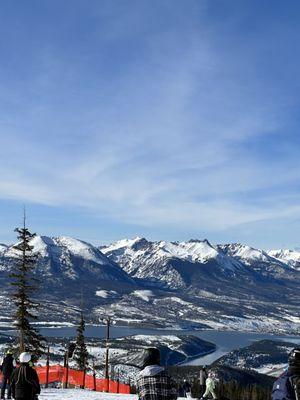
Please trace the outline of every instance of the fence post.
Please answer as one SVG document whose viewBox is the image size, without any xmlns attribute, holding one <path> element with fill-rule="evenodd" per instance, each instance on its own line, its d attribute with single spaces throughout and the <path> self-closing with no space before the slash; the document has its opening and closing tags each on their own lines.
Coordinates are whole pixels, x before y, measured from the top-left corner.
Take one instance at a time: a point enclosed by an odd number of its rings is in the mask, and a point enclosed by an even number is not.
<svg viewBox="0 0 300 400">
<path fill-rule="evenodd" d="M 95 363 L 94 359 L 92 360 L 93 364 L 93 391 L 96 391 L 97 387 L 96 389 L 96 376 L 95 367 Z"/>
<path fill-rule="evenodd" d="M 65 382 L 63 384 L 63 388 L 65 388 L 65 390 L 68 386 L 68 376 L 69 372 L 68 357 L 68 352 L 66 352 L 64 360 L 65 379 Z"/>
<path fill-rule="evenodd" d="M 50 353 L 50 349 L 48 345 L 47 353 L 46 368 L 46 379 L 45 388 L 48 388 L 49 380 L 49 365 Z"/>
<path fill-rule="evenodd" d="M 86 388 L 85 387 L 85 383 L 86 371 L 86 366 L 83 371 L 83 376 L 82 389 Z"/>
</svg>

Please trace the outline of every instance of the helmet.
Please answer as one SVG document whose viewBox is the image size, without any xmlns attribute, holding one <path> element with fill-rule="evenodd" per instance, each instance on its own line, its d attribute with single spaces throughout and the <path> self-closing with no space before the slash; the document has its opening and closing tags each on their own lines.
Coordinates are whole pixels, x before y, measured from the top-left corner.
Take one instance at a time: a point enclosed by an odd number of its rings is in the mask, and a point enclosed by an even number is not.
<svg viewBox="0 0 300 400">
<path fill-rule="evenodd" d="M 12 355 L 13 354 L 12 350 L 8 349 L 6 352 L 7 355 Z"/>
<path fill-rule="evenodd" d="M 158 348 L 149 348 L 144 350 L 143 361 L 143 368 L 150 365 L 159 365 L 160 363 L 160 352 Z"/>
<path fill-rule="evenodd" d="M 289 353 L 288 360 L 289 366 L 300 366 L 300 348 L 295 348 Z"/>
<path fill-rule="evenodd" d="M 19 358 L 21 363 L 28 363 L 31 359 L 31 354 L 27 352 L 22 352 L 24 353 L 21 353 Z"/>
</svg>

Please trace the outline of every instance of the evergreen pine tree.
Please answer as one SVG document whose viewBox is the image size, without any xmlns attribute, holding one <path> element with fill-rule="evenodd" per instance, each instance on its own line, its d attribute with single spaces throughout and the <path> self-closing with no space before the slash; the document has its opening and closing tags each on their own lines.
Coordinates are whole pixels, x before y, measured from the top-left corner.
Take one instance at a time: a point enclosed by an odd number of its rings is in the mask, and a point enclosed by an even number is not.
<svg viewBox="0 0 300 400">
<path fill-rule="evenodd" d="M 89 356 L 85 342 L 85 338 L 84 334 L 85 330 L 85 322 L 83 314 L 83 312 L 81 312 L 81 316 L 79 325 L 77 329 L 76 346 L 74 353 L 74 359 L 76 362 L 77 366 L 79 370 L 85 370 L 86 366 L 87 366 L 88 356 Z"/>
<path fill-rule="evenodd" d="M 44 346 L 43 345 L 44 338 L 39 333 L 29 322 L 32 321 L 37 320 L 37 315 L 31 311 L 38 308 L 39 304 L 31 299 L 33 294 L 37 289 L 38 285 L 38 280 L 33 276 L 33 272 L 37 259 L 37 255 L 32 253 L 33 246 L 29 244 L 30 240 L 36 235 L 28 230 L 26 226 L 25 212 L 24 214 L 24 224 L 22 228 L 16 228 L 15 230 L 18 234 L 19 242 L 13 246 L 19 256 L 14 264 L 12 273 L 9 275 L 12 279 L 11 283 L 15 288 L 12 297 L 16 307 L 15 321 L 15 326 L 19 333 L 19 352 L 28 351 L 38 357 L 42 354 Z"/>
</svg>

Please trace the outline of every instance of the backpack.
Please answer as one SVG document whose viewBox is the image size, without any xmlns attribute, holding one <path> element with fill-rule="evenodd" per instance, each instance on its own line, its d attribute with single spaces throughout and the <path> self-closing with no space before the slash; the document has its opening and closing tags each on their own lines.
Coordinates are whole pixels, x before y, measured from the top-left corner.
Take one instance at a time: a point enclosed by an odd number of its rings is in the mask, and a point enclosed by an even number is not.
<svg viewBox="0 0 300 400">
<path fill-rule="evenodd" d="M 297 395 L 294 386 L 292 379 L 293 379 L 289 374 L 287 371 L 278 377 L 278 378 L 274 383 L 272 391 L 272 400 L 300 400 Z"/>
</svg>

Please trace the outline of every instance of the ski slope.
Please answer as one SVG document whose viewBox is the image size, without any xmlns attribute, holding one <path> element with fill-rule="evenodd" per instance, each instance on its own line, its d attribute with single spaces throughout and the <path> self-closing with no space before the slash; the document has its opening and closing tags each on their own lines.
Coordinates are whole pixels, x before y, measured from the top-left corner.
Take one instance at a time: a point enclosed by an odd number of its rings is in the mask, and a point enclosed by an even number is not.
<svg viewBox="0 0 300 400">
<path fill-rule="evenodd" d="M 138 397 L 136 395 L 116 394 L 97 392 L 80 389 L 42 389 L 41 393 L 39 396 L 39 400 L 119 400 L 137 400 Z"/>
<path fill-rule="evenodd" d="M 86 390 L 78 389 L 43 389 L 39 397 L 40 400 L 137 400 L 139 396 L 135 395 L 119 394 L 115 394 L 96 392 Z"/>
</svg>

